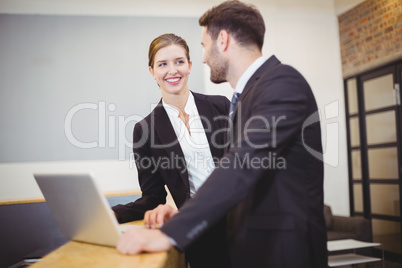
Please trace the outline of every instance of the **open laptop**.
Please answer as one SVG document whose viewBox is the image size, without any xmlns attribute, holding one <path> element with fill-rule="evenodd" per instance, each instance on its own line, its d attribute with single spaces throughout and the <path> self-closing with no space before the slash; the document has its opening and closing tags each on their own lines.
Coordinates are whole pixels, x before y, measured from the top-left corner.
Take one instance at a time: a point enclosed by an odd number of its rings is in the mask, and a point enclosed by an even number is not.
<svg viewBox="0 0 402 268">
<path fill-rule="evenodd" d="M 69 239 L 84 242 L 109 246 L 115 246 L 119 238 L 126 228 L 136 226 L 134 225 L 119 225 L 115 216 L 108 204 L 105 197 L 99 189 L 92 174 L 85 173 L 81 174 L 40 174 L 36 173 L 34 176 L 61 231 Z"/>
</svg>

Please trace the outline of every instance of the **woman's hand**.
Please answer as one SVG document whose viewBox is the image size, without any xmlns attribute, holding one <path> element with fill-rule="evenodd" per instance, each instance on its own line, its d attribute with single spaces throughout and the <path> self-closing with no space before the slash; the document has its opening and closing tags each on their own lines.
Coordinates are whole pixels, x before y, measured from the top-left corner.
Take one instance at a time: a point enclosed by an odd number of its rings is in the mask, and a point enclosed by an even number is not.
<svg viewBox="0 0 402 268">
<path fill-rule="evenodd" d="M 148 228 L 152 229 L 160 227 L 162 227 L 165 222 L 172 217 L 178 213 L 178 210 L 174 208 L 169 205 L 159 205 L 159 206 L 152 210 L 146 211 L 144 217 L 144 225 Z"/>
</svg>

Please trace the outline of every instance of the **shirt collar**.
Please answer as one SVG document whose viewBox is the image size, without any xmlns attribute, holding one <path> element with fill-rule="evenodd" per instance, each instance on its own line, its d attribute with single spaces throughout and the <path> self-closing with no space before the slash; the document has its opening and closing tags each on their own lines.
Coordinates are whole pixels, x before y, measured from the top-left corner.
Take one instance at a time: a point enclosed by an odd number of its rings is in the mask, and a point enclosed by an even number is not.
<svg viewBox="0 0 402 268">
<path fill-rule="evenodd" d="M 195 110 L 194 109 L 196 108 L 195 103 L 194 97 L 191 91 L 190 92 L 184 109 L 187 114 L 191 115 L 195 114 Z M 162 99 L 162 104 L 165 109 L 168 113 L 172 113 L 176 115 L 177 118 L 179 114 L 179 112 L 175 107 L 168 104 Z"/>
<path fill-rule="evenodd" d="M 261 67 L 262 65 L 266 60 L 267 59 L 262 56 L 261 56 L 253 62 L 241 76 L 237 83 L 234 91 L 237 93 L 241 94 L 243 91 L 248 81 L 257 70 L 257 69 Z"/>
</svg>

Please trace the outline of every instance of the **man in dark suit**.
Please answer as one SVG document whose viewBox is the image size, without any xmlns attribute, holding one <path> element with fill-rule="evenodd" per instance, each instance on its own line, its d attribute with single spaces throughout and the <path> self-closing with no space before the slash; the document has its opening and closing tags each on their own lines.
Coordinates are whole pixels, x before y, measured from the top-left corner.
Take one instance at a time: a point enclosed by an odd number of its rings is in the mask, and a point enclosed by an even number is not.
<svg viewBox="0 0 402 268">
<path fill-rule="evenodd" d="M 323 163 L 321 158 L 316 156 L 322 152 L 320 128 L 316 102 L 308 84 L 301 74 L 291 67 L 283 64 L 273 55 L 265 61 L 261 52 L 264 39 L 265 27 L 261 14 L 253 7 L 237 1 L 227 1 L 206 12 L 200 19 L 200 24 L 203 28 L 202 41 L 205 50 L 203 61 L 211 67 L 211 81 L 216 83 L 229 82 L 235 90 L 231 112 L 232 123 L 229 135 L 230 146 L 217 167 L 193 198 L 182 207 L 179 213 L 168 220 L 160 230 L 129 230 L 120 240 L 117 247 L 119 251 L 125 254 L 136 254 L 143 251 L 165 250 L 174 245 L 180 249 L 185 249 L 205 233 L 207 229 L 223 216 L 227 215 L 227 238 L 230 254 L 231 267 L 314 268 L 327 267 L 326 233 L 323 212 Z"/>
</svg>

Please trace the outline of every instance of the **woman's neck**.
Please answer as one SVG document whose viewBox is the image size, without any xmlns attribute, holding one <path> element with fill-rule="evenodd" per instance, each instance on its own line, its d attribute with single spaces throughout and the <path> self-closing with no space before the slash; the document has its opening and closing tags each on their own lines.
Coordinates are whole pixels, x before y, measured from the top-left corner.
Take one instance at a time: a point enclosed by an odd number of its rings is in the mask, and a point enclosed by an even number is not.
<svg viewBox="0 0 402 268">
<path fill-rule="evenodd" d="M 162 97 L 165 103 L 172 106 L 177 109 L 178 109 L 180 113 L 184 113 L 186 104 L 189 97 L 190 91 L 188 90 L 177 94 L 171 94 L 167 93 L 163 94 L 162 92 Z"/>
<path fill-rule="evenodd" d="M 189 122 L 189 116 L 185 111 L 185 107 L 189 97 L 190 91 L 188 90 L 184 92 L 179 94 L 162 94 L 162 99 L 163 97 L 164 102 L 178 110 L 179 114 L 178 117 L 182 120 L 186 127 L 190 135 L 191 135 L 190 127 Z"/>
</svg>

